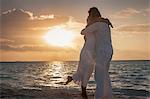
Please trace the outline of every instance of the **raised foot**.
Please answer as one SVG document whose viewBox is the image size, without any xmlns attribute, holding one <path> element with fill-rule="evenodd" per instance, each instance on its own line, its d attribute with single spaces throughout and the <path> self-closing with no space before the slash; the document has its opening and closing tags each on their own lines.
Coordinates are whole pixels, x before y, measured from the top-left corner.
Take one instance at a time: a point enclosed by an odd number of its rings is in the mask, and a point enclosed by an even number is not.
<svg viewBox="0 0 150 99">
<path fill-rule="evenodd" d="M 70 75 L 69 77 L 68 75 L 67 80 L 64 85 L 66 85 L 72 81 L 73 79 Z"/>
</svg>

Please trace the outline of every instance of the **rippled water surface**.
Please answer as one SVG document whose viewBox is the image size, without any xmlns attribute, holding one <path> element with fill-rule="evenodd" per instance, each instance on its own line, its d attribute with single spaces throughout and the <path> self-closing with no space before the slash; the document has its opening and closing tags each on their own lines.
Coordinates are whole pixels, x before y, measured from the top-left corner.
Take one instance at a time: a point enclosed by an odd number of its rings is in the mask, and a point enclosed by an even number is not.
<svg viewBox="0 0 150 99">
<path fill-rule="evenodd" d="M 4 62 L 0 63 L 0 83 L 8 84 L 12 86 L 19 87 L 39 86 L 53 86 L 62 87 L 64 86 L 60 84 L 65 81 L 67 76 L 73 74 L 76 70 L 78 63 L 79 62 L 73 61 L 63 62 L 59 61 L 55 61 L 53 62 Z M 117 92 L 126 91 L 128 92 L 133 90 L 136 91 L 149 92 L 150 90 L 150 75 L 149 77 L 150 69 L 150 61 L 112 61 L 110 67 L 110 71 L 109 69 L 113 90 L 113 91 L 117 93 Z M 94 72 L 91 78 L 88 85 L 88 89 L 90 90 L 94 90 L 95 89 Z M 72 83 L 68 86 L 72 87 L 79 88 L 79 86 L 73 83 Z"/>
</svg>

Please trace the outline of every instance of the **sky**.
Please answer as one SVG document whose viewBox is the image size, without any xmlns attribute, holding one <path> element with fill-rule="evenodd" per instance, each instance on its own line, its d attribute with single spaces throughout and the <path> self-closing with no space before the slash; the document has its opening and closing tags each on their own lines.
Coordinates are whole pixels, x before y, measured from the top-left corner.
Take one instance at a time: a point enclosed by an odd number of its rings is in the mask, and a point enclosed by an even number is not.
<svg viewBox="0 0 150 99">
<path fill-rule="evenodd" d="M 150 5 L 150 0 L 0 0 L 0 24 L 0 61 L 50 61 L 57 60 L 66 61 L 79 60 L 79 55 L 84 43 L 83 35 L 80 35 L 80 31 L 86 26 L 86 20 L 88 13 L 89 8 L 94 6 L 98 8 L 102 15 L 102 17 L 109 18 L 115 28 L 111 28 L 112 42 L 114 50 L 113 60 L 149 60 L 150 58 Z"/>
</svg>

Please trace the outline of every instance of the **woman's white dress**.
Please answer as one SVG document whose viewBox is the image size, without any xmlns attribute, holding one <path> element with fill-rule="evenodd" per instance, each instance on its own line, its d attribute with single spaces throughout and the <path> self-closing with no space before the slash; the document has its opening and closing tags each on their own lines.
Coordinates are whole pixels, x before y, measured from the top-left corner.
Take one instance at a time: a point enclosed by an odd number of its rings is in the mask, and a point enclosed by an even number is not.
<svg viewBox="0 0 150 99">
<path fill-rule="evenodd" d="M 95 55 L 95 37 L 94 33 L 86 33 L 85 37 L 86 39 L 83 47 L 80 53 L 80 58 L 77 71 L 76 72 L 73 76 L 73 81 L 78 84 L 80 84 L 85 87 L 86 87 L 90 77 L 93 71 L 93 70 L 95 63 L 94 57 Z"/>
</svg>

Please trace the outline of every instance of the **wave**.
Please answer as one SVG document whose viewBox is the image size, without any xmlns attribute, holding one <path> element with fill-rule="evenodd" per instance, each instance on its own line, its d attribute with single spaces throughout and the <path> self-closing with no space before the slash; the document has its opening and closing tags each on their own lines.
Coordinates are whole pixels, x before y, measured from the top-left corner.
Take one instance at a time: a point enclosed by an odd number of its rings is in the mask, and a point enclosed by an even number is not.
<svg viewBox="0 0 150 99">
<path fill-rule="evenodd" d="M 0 98 L 11 99 L 11 98 L 18 99 L 34 99 L 32 98 L 41 99 L 59 99 L 57 98 L 66 99 L 82 99 L 80 95 L 80 90 L 75 88 L 67 87 L 59 87 L 43 86 L 31 86 L 19 88 L 13 87 L 12 86 L 8 84 L 2 84 L 4 83 L 0 84 L 1 93 Z M 146 97 L 149 97 L 150 93 L 150 92 L 149 92 L 145 90 L 126 89 L 119 89 L 115 88 L 117 89 L 113 89 L 113 95 L 114 99 L 130 99 L 146 99 Z M 94 93 L 93 89 L 89 89 L 87 90 L 89 99 L 93 99 L 94 95 Z"/>
</svg>

